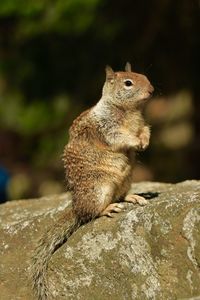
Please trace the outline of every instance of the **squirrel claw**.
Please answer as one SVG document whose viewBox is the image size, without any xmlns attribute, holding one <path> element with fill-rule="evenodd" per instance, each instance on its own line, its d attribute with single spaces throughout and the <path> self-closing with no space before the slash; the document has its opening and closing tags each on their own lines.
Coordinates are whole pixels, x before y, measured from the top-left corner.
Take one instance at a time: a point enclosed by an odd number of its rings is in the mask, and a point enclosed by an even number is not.
<svg viewBox="0 0 200 300">
<path fill-rule="evenodd" d="M 110 213 L 117 213 L 121 212 L 124 206 L 122 204 L 116 203 L 112 203 L 110 204 L 101 212 L 100 216 L 105 216 L 112 217 L 114 216 Z"/>
<path fill-rule="evenodd" d="M 130 202 L 134 204 L 138 203 L 140 206 L 143 206 L 147 204 L 149 202 L 143 197 L 138 195 L 132 194 L 128 194 L 125 198 L 124 200 L 127 202 Z"/>
</svg>

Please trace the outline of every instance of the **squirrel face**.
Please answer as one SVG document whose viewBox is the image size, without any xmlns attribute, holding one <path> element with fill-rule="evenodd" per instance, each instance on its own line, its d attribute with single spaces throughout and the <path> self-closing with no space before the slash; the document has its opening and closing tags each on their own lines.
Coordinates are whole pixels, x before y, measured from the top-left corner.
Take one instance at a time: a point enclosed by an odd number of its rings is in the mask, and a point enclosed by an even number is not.
<svg viewBox="0 0 200 300">
<path fill-rule="evenodd" d="M 150 83 L 146 76 L 131 71 L 131 64 L 127 63 L 125 68 L 125 72 L 114 72 L 111 67 L 107 66 L 106 69 L 106 81 L 103 90 L 103 94 L 107 97 L 112 98 L 113 103 L 119 106 L 128 107 L 134 106 L 140 102 L 149 98 L 154 90 L 153 86 Z"/>
</svg>

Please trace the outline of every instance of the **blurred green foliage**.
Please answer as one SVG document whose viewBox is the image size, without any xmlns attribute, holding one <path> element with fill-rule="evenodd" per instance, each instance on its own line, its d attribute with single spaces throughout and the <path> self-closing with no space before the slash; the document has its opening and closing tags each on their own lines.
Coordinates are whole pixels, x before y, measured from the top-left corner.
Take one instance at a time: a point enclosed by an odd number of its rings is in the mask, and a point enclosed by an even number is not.
<svg viewBox="0 0 200 300">
<path fill-rule="evenodd" d="M 114 69 L 122 69 L 127 60 L 133 63 L 135 71 L 147 74 L 153 83 L 159 96 L 163 95 L 149 110 L 147 114 L 152 126 L 152 146 L 141 158 L 144 164 L 138 173 L 138 178 L 171 181 L 177 181 L 187 178 L 199 177 L 200 173 L 196 163 L 197 154 L 200 149 L 199 134 L 200 130 L 199 111 L 200 113 L 199 94 L 199 28 L 199 1 L 148 0 L 125 1 L 87 0 L 37 0 L 33 1 L 13 0 L 0 0 L 0 164 L 7 168 L 13 176 L 27 176 L 26 189 L 16 195 L 17 197 L 37 195 L 44 192 L 46 186 L 54 186 L 52 180 L 56 180 L 56 192 L 58 182 L 63 187 L 64 177 L 61 160 L 62 150 L 68 138 L 67 130 L 73 120 L 82 110 L 92 105 L 99 99 L 104 78 L 104 66 L 110 63 Z M 19 185 L 17 178 L 14 186 Z M 48 179 L 50 183 L 44 184 Z"/>
<path fill-rule="evenodd" d="M 75 33 L 82 32 L 90 26 L 94 19 L 94 13 L 97 6 L 100 1 L 98 0 L 68 0 L 66 1 L 60 0 L 53 1 L 45 0 L 25 1 L 19 0 L 1 0 L 0 9 L 0 16 L 5 17 L 13 17 L 17 23 L 16 30 L 16 38 L 31 37 L 43 33 L 53 32 L 64 33 L 68 33 L 72 34 Z"/>
</svg>

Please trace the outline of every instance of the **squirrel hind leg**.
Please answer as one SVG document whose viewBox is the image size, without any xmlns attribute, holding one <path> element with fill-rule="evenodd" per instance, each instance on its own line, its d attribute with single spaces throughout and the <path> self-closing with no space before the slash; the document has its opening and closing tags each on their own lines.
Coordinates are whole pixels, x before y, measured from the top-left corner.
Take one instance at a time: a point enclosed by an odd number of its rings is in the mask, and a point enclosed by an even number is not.
<svg viewBox="0 0 200 300">
<path fill-rule="evenodd" d="M 124 207 L 125 206 L 121 203 L 115 203 L 114 201 L 116 200 L 115 193 L 115 189 L 114 185 L 102 184 L 99 188 L 97 193 L 99 204 L 100 202 L 99 211 L 99 217 L 104 216 L 112 217 L 115 215 L 112 213 L 118 213 L 122 211 Z"/>
<path fill-rule="evenodd" d="M 99 217 L 103 215 L 106 215 L 106 212 L 108 213 L 108 208 L 105 212 L 105 210 L 110 204 L 114 202 L 115 198 L 115 189 L 114 185 L 103 182 L 97 182 L 92 186 L 88 186 L 88 187 L 81 190 L 79 194 L 78 190 L 73 196 L 73 209 L 75 213 L 78 217 L 84 221 L 90 220 L 94 218 Z M 113 206 L 112 208 L 112 212 L 118 212 L 116 211 L 120 209 L 120 207 L 118 208 Z M 111 206 L 110 208 L 110 213 L 111 211 Z"/>
</svg>

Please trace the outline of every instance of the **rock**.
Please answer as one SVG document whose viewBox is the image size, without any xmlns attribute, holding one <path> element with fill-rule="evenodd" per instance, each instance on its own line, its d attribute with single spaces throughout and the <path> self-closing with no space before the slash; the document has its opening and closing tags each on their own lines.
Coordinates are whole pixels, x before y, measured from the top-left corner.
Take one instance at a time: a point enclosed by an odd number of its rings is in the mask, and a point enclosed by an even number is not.
<svg viewBox="0 0 200 300">
<path fill-rule="evenodd" d="M 157 299 L 161 300 L 172 299 L 200 299 L 200 181 L 187 181 L 177 184 L 170 184 L 149 182 L 133 184 L 132 192 L 145 195 L 149 200 L 148 205 L 143 207 L 126 203 L 124 212 L 115 215 L 115 219 L 103 217 L 81 227 L 62 247 L 58 249 L 51 259 L 48 270 L 49 286 L 56 299 L 102 300 L 107 299 L 117 300 L 130 299 Z M 40 199 L 13 201 L 0 205 L 0 216 L 1 220 L 0 231 L 1 240 L 0 253 L 0 300 L 35 299 L 32 293 L 28 276 L 28 271 L 31 257 L 34 253 L 38 238 L 42 236 L 49 226 L 55 223 L 59 215 L 65 208 L 70 209 L 70 193 Z"/>
</svg>

